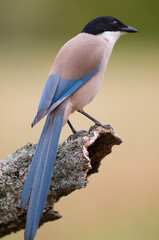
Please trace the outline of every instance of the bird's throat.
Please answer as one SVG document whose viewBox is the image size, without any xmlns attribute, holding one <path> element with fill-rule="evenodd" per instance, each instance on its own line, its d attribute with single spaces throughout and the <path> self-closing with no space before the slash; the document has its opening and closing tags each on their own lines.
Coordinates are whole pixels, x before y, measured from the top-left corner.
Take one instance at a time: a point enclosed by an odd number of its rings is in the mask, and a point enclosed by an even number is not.
<svg viewBox="0 0 159 240">
<path fill-rule="evenodd" d="M 115 43 L 122 34 L 122 32 L 118 31 L 114 32 L 112 31 L 106 31 L 102 34 L 104 38 L 105 40 L 106 38 L 106 40 L 114 45 Z"/>
</svg>

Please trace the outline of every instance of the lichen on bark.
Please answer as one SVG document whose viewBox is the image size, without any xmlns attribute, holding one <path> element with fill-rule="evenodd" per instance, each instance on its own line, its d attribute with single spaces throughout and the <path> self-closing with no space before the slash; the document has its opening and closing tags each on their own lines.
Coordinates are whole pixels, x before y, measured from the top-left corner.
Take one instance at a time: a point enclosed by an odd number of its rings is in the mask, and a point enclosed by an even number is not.
<svg viewBox="0 0 159 240">
<path fill-rule="evenodd" d="M 98 171 L 102 159 L 111 152 L 112 145 L 118 145 L 122 142 L 120 138 L 109 125 L 103 126 L 95 126 L 91 127 L 89 131 L 81 131 L 74 135 L 70 135 L 63 143 L 58 146 L 57 156 L 49 191 L 42 218 L 40 222 L 40 226 L 46 222 L 56 220 L 62 217 L 58 212 L 53 210 L 55 204 L 60 198 L 69 194 L 75 190 L 83 188 L 87 186 L 87 177 Z M 0 161 L 0 238 L 12 232 L 15 232 L 25 228 L 26 209 L 20 209 L 20 203 L 21 195 L 23 187 L 30 164 L 36 148 L 36 144 L 28 143 L 25 146 L 21 147 L 4 159 Z"/>
</svg>

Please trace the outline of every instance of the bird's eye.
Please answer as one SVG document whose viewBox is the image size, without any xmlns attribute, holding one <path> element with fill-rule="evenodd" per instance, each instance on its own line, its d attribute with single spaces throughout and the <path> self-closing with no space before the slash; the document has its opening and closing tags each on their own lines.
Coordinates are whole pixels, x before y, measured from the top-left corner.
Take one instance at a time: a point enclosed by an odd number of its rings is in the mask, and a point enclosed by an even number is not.
<svg viewBox="0 0 159 240">
<path fill-rule="evenodd" d="M 115 19 L 113 22 L 113 26 L 115 26 L 115 28 L 118 24 L 118 23 Z"/>
</svg>

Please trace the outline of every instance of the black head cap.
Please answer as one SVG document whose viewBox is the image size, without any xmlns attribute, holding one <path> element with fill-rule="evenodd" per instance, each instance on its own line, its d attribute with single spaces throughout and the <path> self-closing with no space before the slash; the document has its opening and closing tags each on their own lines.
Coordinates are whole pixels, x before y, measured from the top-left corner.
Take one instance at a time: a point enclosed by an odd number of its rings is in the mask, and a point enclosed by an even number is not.
<svg viewBox="0 0 159 240">
<path fill-rule="evenodd" d="M 106 31 L 115 31 L 132 32 L 136 32 L 138 31 L 134 28 L 128 26 L 123 23 L 114 17 L 108 16 L 104 16 L 96 18 L 95 19 L 91 21 L 86 25 L 82 31 L 82 32 L 91 34 L 96 35 L 100 34 Z"/>
</svg>

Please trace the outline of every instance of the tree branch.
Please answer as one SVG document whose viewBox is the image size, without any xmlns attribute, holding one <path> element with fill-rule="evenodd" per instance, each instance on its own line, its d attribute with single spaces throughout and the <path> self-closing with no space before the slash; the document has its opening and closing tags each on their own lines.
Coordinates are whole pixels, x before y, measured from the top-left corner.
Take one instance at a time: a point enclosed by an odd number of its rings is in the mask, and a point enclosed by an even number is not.
<svg viewBox="0 0 159 240">
<path fill-rule="evenodd" d="M 77 134 L 69 136 L 63 143 L 58 146 L 57 158 L 55 163 L 53 175 L 43 215 L 39 225 L 41 225 L 46 222 L 55 220 L 61 218 L 61 215 L 57 212 L 53 210 L 53 206 L 60 198 L 69 194 L 75 190 L 86 187 L 87 183 L 87 176 L 97 172 L 102 159 L 111 152 L 112 145 L 118 145 L 122 142 L 120 138 L 109 125 L 103 126 L 105 127 L 94 126 L 90 128 L 89 132 L 85 131 L 78 132 Z M 26 145 L 20 148 L 15 152 L 4 159 L 0 161 L 0 238 L 12 232 L 15 232 L 24 228 L 25 227 L 26 209 L 20 209 L 20 204 L 21 194 L 31 160 L 35 151 L 36 145 L 28 142 Z"/>
</svg>

